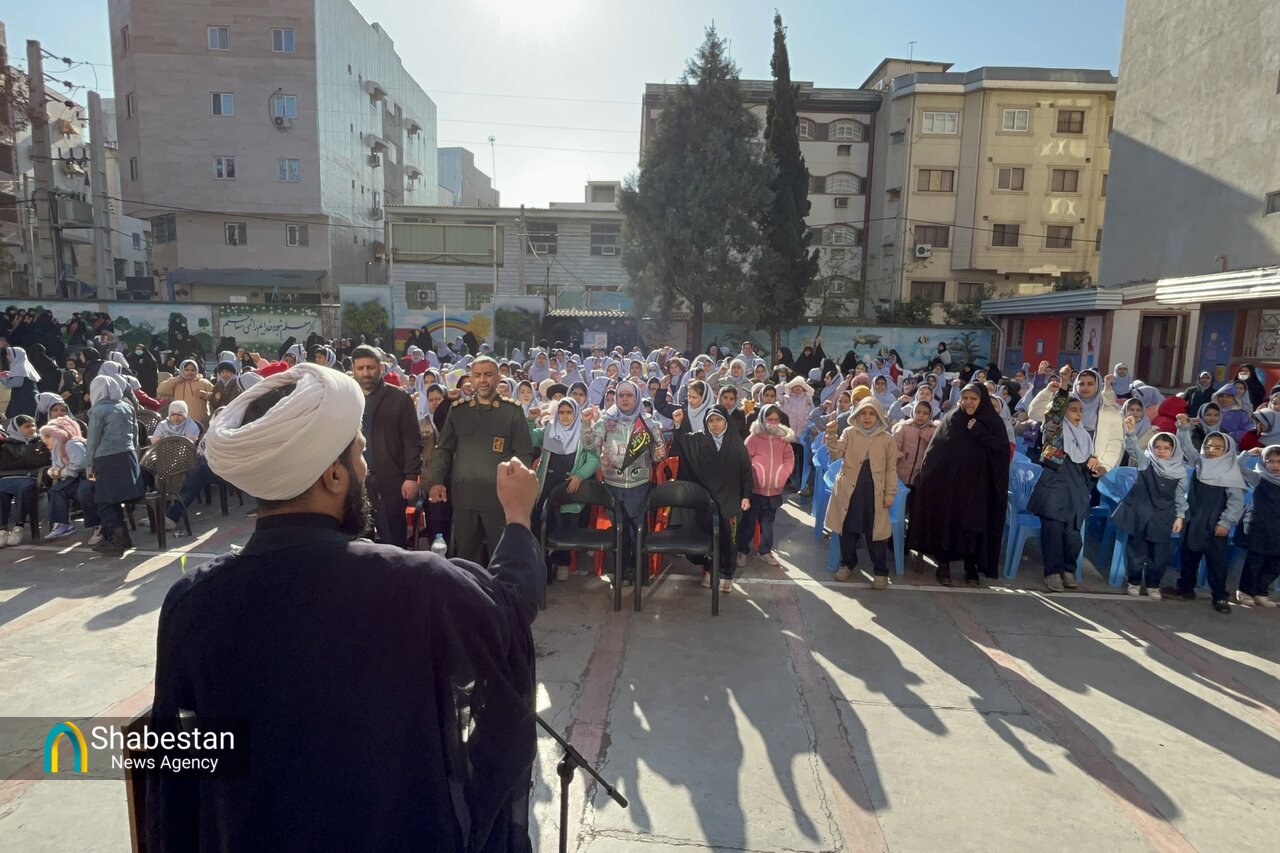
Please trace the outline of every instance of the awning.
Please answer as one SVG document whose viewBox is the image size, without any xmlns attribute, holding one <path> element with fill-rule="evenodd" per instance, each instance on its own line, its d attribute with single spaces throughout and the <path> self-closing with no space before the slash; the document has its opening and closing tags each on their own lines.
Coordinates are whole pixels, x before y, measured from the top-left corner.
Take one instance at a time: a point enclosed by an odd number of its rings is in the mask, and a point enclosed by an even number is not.
<svg viewBox="0 0 1280 853">
<path fill-rule="evenodd" d="M 1032 314 L 1068 314 L 1077 315 L 1082 312 L 1113 310 L 1122 307 L 1124 292 L 1122 288 L 1089 288 L 986 300 L 980 305 L 983 315 L 992 316 Z"/>
<path fill-rule="evenodd" d="M 621 319 L 631 317 L 630 313 L 625 311 L 612 309 L 557 308 L 547 312 L 546 316 L 550 318 L 616 318 Z"/>
<path fill-rule="evenodd" d="M 1195 304 L 1209 302 L 1224 302 L 1280 298 L 1280 267 L 1271 266 L 1190 276 L 1160 279 L 1155 284 L 1155 301 L 1165 304 Z"/>
<path fill-rule="evenodd" d="M 272 289 L 276 288 L 311 289 L 318 287 L 319 283 L 328 273 L 324 270 L 229 268 L 214 269 L 180 268 L 172 273 L 173 285 L 194 285 Z"/>
</svg>

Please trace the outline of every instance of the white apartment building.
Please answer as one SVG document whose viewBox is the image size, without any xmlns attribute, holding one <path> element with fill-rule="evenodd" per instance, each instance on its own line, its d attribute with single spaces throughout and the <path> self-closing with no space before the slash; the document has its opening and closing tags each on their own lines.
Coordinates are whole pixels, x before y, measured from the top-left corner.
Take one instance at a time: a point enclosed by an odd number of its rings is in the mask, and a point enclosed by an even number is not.
<svg viewBox="0 0 1280 853">
<path fill-rule="evenodd" d="M 869 216 L 868 191 L 870 185 L 871 147 L 881 93 L 866 90 L 816 87 L 812 82 L 796 81 L 799 88 L 797 100 L 798 130 L 801 150 L 810 176 L 810 211 L 806 220 L 812 232 L 812 245 L 820 250 L 819 282 L 814 289 L 815 296 L 824 291 L 842 303 L 848 314 L 860 311 L 856 295 L 865 274 L 865 250 Z M 643 104 L 640 147 L 642 154 L 661 114 L 663 101 L 676 86 L 669 84 L 646 84 Z M 771 80 L 740 80 L 744 104 L 758 119 L 760 130 L 759 142 L 763 146 L 766 114 L 773 84 Z M 809 312 L 814 315 L 823 307 L 823 299 L 810 299 Z"/>
<path fill-rule="evenodd" d="M 461 147 L 439 148 L 437 155 L 439 186 L 448 191 L 448 196 L 441 195 L 437 203 L 463 207 L 497 208 L 500 203 L 500 194 L 492 185 L 492 179 L 475 165 L 475 154 L 468 149 Z"/>
<path fill-rule="evenodd" d="M 382 275 L 384 211 L 390 205 L 437 202 L 436 106 L 403 67 L 391 38 L 377 23 L 369 24 L 348 0 L 273 0 L 269 4 L 244 2 L 194 3 L 187 0 L 109 0 L 121 171 L 121 195 L 126 212 L 152 221 L 155 266 L 178 298 L 208 301 L 322 301 L 336 297 L 338 284 L 376 280 Z"/>
</svg>

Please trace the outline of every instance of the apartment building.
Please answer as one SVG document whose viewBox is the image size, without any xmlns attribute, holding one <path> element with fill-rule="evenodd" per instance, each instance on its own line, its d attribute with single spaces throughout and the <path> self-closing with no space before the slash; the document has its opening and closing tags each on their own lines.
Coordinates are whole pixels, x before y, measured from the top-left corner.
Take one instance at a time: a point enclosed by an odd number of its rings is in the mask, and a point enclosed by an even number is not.
<svg viewBox="0 0 1280 853">
<path fill-rule="evenodd" d="M 338 283 L 376 280 L 382 272 L 384 210 L 392 204 L 434 204 L 437 197 L 436 106 L 402 66 L 391 37 L 376 23 L 368 24 L 349 0 L 275 0 L 269 4 L 243 2 L 197 3 L 190 0 L 111 0 L 109 7 L 122 172 L 121 194 L 126 212 L 152 221 L 156 266 L 177 298 L 222 301 L 320 301 L 336 295 Z"/>
<path fill-rule="evenodd" d="M 450 194 L 438 200 L 440 204 L 448 203 L 453 206 L 495 208 L 500 205 L 500 194 L 492 185 L 491 177 L 476 167 L 474 153 L 463 147 L 439 148 L 437 155 L 439 185 Z"/>
<path fill-rule="evenodd" d="M 1114 114 L 1116 78 L 1106 70 L 984 67 L 965 72 L 951 72 L 949 64 L 885 59 L 863 85 L 884 94 L 876 124 L 867 263 L 868 294 L 878 311 L 908 298 L 935 303 L 935 321 L 942 318 L 942 303 L 977 299 L 988 285 L 998 294 L 1047 292 L 1064 279 L 1092 283 L 1097 281 L 1110 162 L 1109 134 Z"/>
<path fill-rule="evenodd" d="M 812 316 L 838 302 L 845 313 L 856 314 L 863 308 L 857 297 L 866 272 L 865 251 L 870 215 L 869 196 L 872 142 L 882 94 L 864 89 L 822 88 L 811 82 L 798 82 L 797 110 L 800 145 L 810 176 L 810 212 L 806 220 L 812 232 L 812 245 L 820 250 L 819 282 L 815 286 L 808 307 Z M 661 115 L 663 101 L 676 87 L 670 84 L 646 84 L 643 102 L 640 149 L 642 153 Z M 760 129 L 759 142 L 763 147 L 766 114 L 773 85 L 771 80 L 740 80 L 744 104 L 757 117 Z"/>
</svg>

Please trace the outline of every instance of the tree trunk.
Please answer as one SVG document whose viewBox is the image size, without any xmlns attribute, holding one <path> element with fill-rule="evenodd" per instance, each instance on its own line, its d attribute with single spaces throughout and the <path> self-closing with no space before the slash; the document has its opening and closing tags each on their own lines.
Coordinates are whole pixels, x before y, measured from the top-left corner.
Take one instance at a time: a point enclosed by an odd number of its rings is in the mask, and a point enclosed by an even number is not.
<svg viewBox="0 0 1280 853">
<path fill-rule="evenodd" d="M 691 342 L 691 350 L 695 355 L 703 351 L 702 340 L 704 313 L 704 303 L 700 298 L 692 301 L 692 312 L 689 331 L 689 338 Z"/>
<path fill-rule="evenodd" d="M 773 364 L 776 360 L 776 355 L 780 349 L 780 333 L 781 331 L 779 326 L 774 325 L 770 327 L 770 351 L 768 361 L 769 364 Z"/>
</svg>

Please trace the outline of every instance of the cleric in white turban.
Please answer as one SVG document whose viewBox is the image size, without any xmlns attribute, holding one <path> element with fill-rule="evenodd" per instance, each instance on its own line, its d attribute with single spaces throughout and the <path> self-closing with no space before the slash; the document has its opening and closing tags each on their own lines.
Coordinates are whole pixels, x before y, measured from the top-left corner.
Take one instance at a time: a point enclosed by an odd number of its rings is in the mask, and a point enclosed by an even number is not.
<svg viewBox="0 0 1280 853">
<path fill-rule="evenodd" d="M 518 460 L 496 463 L 494 474 L 507 525 L 486 569 L 469 562 L 352 538 L 365 524 L 362 414 L 366 399 L 357 382 L 337 370 L 304 363 L 256 383 L 214 416 L 206 436 L 206 459 L 213 472 L 259 499 L 259 518 L 245 546 L 182 576 L 169 591 L 160 614 L 151 730 L 163 737 L 193 723 L 205 731 L 226 719 L 247 720 L 252 733 L 252 771 L 208 785 L 201 774 L 157 770 L 147 774 L 146 846 L 149 851 L 248 850 L 282 844 L 290 850 L 493 851 L 527 850 L 532 763 L 535 756 L 535 656 L 531 629 L 546 578 L 546 566 L 528 523 L 540 490 L 537 475 Z"/>
</svg>

